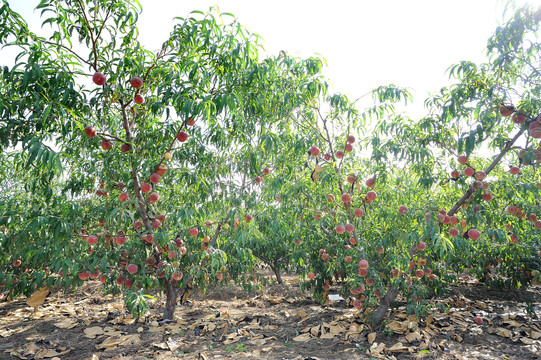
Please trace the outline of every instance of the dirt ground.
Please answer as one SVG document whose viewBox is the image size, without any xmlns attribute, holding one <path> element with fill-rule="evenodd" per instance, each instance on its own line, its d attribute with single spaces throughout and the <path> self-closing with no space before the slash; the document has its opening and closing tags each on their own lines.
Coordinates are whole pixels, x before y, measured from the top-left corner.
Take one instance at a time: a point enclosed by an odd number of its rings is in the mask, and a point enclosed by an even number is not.
<svg viewBox="0 0 541 360">
<path fill-rule="evenodd" d="M 474 283 L 466 283 L 452 288 L 449 296 L 431 299 L 432 315 L 418 319 L 415 315 L 407 316 L 403 307 L 394 308 L 387 318 L 385 329 L 371 329 L 363 320 L 364 314 L 347 305 L 345 301 L 332 301 L 328 308 L 315 303 L 309 293 L 300 292 L 297 279 L 287 278 L 284 285 L 269 285 L 257 293 L 248 294 L 235 286 L 209 289 L 205 294 L 195 294 L 188 305 L 177 307 L 175 323 L 160 324 L 162 302 L 152 302 L 150 314 L 138 321 L 126 312 L 121 297 L 103 296 L 100 282 L 88 282 L 75 293 L 67 294 L 53 289 L 43 304 L 34 311 L 23 298 L 0 304 L 0 359 L 93 359 L 164 359 L 387 359 L 541 359 L 541 291 L 539 287 L 517 292 L 496 292 Z M 476 315 L 483 317 L 483 323 L 479 325 L 472 321 Z M 531 318 L 535 312 L 539 319 Z"/>
</svg>

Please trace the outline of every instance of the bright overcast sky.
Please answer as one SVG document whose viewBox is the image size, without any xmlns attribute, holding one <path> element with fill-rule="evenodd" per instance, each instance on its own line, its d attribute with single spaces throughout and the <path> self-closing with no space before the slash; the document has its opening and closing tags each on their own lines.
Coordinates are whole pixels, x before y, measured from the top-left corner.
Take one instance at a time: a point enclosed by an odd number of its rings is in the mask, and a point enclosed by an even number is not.
<svg viewBox="0 0 541 360">
<path fill-rule="evenodd" d="M 428 93 L 436 91 L 447 82 L 446 69 L 460 60 L 485 61 L 485 48 L 488 38 L 503 19 L 504 2 L 500 0 L 341 0 L 334 1 L 306 0 L 276 0 L 270 1 L 234 0 L 140 0 L 143 8 L 139 24 L 140 40 L 148 49 L 158 49 L 173 28 L 173 16 L 186 16 L 192 10 L 208 10 L 210 6 L 217 5 L 221 11 L 233 13 L 249 30 L 260 35 L 269 54 L 275 54 L 282 50 L 299 57 L 319 55 L 327 59 L 328 67 L 324 72 L 334 86 L 334 91 L 344 93 L 355 99 L 378 86 L 391 83 L 410 88 L 415 94 L 417 113 Z M 23 14 L 35 32 L 39 29 L 38 13 L 31 10 L 40 2 L 36 0 L 7 0 L 13 9 Z M 522 0 L 517 3 L 541 4 L 541 0 Z"/>
</svg>

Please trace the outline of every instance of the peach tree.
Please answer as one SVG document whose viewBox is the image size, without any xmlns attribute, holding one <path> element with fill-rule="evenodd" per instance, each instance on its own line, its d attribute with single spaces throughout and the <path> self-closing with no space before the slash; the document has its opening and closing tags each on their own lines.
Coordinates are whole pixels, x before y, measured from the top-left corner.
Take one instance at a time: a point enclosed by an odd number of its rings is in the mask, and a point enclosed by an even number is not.
<svg viewBox="0 0 541 360">
<path fill-rule="evenodd" d="M 305 146 L 291 157 L 295 182 L 283 182 L 282 193 L 291 193 L 290 201 L 305 209 L 303 216 L 297 218 L 306 255 L 304 259 L 306 282 L 323 301 L 336 283 L 344 296 L 355 296 L 355 307 L 371 309 L 372 319 L 379 324 L 400 293 L 406 298 L 409 311 L 423 311 L 422 298 L 428 294 L 444 290 L 446 285 L 468 272 L 491 285 L 517 287 L 539 282 L 540 256 L 539 174 L 541 126 L 539 46 L 536 35 L 541 17 L 541 11 L 525 7 L 518 10 L 489 40 L 487 50 L 491 62 L 479 65 L 466 61 L 451 67 L 448 72 L 455 82 L 425 101 L 429 113 L 420 120 L 412 120 L 397 111 L 397 102 L 410 99 L 407 92 L 394 86 L 382 87 L 374 92 L 374 105 L 360 112 L 345 96 L 321 94 L 320 99 L 309 104 L 313 110 L 298 114 L 296 125 Z"/>
<path fill-rule="evenodd" d="M 79 286 L 87 279 L 100 279 L 111 293 L 125 293 L 127 307 L 138 316 L 147 308 L 148 288 L 158 287 L 166 293 L 164 320 L 173 319 L 178 297 L 184 303 L 193 288 L 244 274 L 240 269 L 253 266 L 254 260 L 250 252 L 231 261 L 238 254 L 224 251 L 228 242 L 236 240 L 237 229 L 250 199 L 249 183 L 239 179 L 253 179 L 263 170 L 264 156 L 246 158 L 246 146 L 263 137 L 270 137 L 289 128 L 287 119 L 315 95 L 313 89 L 321 83 L 321 61 L 317 59 L 298 60 L 283 53 L 260 60 L 258 37 L 249 33 L 229 14 L 211 10 L 207 13 L 195 11 L 186 18 L 177 18 L 170 35 L 156 52 L 146 50 L 138 40 L 137 18 L 141 10 L 137 2 L 76 0 L 56 1 L 42 0 L 37 7 L 44 17 L 43 25 L 51 27 L 51 36 L 45 37 L 31 32 L 24 20 L 5 3 L 0 8 L 2 16 L 0 43 L 21 49 L 12 66 L 3 67 L 0 94 L 2 169 L 13 177 L 13 185 L 4 179 L 0 185 L 9 191 L 0 201 L 0 238 L 1 244 L 0 283 L 7 295 L 27 294 L 44 285 Z M 227 272 L 228 257 L 234 266 Z"/>
</svg>

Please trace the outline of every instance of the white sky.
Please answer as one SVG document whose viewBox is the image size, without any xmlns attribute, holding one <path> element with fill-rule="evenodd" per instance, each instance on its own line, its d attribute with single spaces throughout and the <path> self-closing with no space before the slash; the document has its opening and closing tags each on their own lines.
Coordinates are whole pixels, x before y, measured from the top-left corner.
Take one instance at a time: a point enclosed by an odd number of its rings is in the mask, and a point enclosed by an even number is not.
<svg viewBox="0 0 541 360">
<path fill-rule="evenodd" d="M 416 105 L 407 112 L 422 113 L 422 104 L 428 93 L 435 92 L 447 83 L 446 68 L 461 60 L 486 61 L 485 48 L 489 36 L 502 21 L 504 2 L 500 0 L 324 0 L 281 0 L 265 1 L 243 0 L 140 0 L 143 10 L 138 27 L 142 44 L 151 50 L 158 49 L 173 27 L 173 16 L 186 17 L 191 10 L 207 11 L 210 6 L 217 5 L 221 11 L 233 13 L 243 25 L 263 38 L 265 47 L 271 55 L 283 49 L 294 56 L 307 57 L 319 54 L 327 59 L 328 64 L 325 73 L 337 92 L 348 94 L 354 100 L 377 86 L 391 83 L 410 88 L 414 93 Z M 39 0 L 7 0 L 13 9 L 24 15 L 34 32 L 39 30 L 39 13 L 31 10 L 38 4 Z M 541 0 L 519 0 L 518 3 L 541 4 Z"/>
</svg>

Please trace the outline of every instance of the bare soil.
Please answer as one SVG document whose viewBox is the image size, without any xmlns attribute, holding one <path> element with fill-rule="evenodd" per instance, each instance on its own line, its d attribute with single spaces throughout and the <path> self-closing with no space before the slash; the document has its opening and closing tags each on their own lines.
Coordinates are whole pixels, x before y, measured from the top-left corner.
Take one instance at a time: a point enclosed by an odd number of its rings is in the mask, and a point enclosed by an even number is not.
<svg viewBox="0 0 541 360">
<path fill-rule="evenodd" d="M 373 329 L 364 321 L 366 314 L 351 307 L 344 300 L 332 301 L 328 307 L 314 302 L 309 293 L 300 291 L 296 278 L 285 278 L 286 283 L 269 285 L 258 292 L 247 293 L 235 286 L 208 289 L 206 293 L 194 294 L 189 304 L 177 308 L 175 323 L 160 324 L 163 297 L 151 304 L 151 312 L 139 321 L 127 313 L 121 297 L 103 296 L 101 283 L 91 281 L 74 293 L 67 294 L 54 289 L 37 310 L 27 305 L 24 298 L 0 304 L 0 360 L 9 359 L 160 359 L 400 359 L 541 359 L 541 288 L 537 287 L 515 292 L 496 292 L 476 283 L 465 283 L 452 288 L 448 296 L 431 299 L 429 305 L 432 315 L 418 319 L 415 315 L 407 315 L 403 307 L 394 308 L 388 315 L 385 328 Z M 482 317 L 483 323 L 479 325 L 472 320 L 478 315 Z"/>
</svg>

